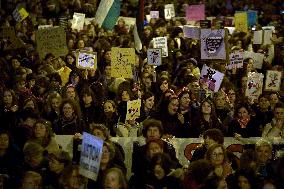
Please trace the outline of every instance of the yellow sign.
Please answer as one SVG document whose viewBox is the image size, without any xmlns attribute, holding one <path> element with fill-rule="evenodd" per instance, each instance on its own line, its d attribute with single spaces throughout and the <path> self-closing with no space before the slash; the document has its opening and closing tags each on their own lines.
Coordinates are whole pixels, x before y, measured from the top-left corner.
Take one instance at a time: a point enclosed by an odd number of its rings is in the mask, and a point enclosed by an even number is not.
<svg viewBox="0 0 284 189">
<path fill-rule="evenodd" d="M 127 104 L 127 109 L 126 120 L 133 120 L 137 119 L 140 115 L 141 99 L 139 99 L 137 100 L 128 101 Z"/>
<path fill-rule="evenodd" d="M 133 78 L 132 67 L 135 63 L 135 50 L 132 48 L 123 48 L 113 47 L 111 50 L 111 73 L 112 77 L 119 78 Z"/>
<path fill-rule="evenodd" d="M 247 13 L 245 12 L 238 12 L 240 13 L 235 13 L 234 17 L 235 19 L 235 28 L 237 31 L 241 31 L 246 32 L 248 31 L 248 22 Z"/>
<path fill-rule="evenodd" d="M 28 18 L 29 13 L 24 9 L 26 8 L 21 7 L 23 8 L 18 9 L 18 8 L 13 11 L 13 16 L 16 21 L 19 22 L 23 21 L 27 16 Z"/>
</svg>

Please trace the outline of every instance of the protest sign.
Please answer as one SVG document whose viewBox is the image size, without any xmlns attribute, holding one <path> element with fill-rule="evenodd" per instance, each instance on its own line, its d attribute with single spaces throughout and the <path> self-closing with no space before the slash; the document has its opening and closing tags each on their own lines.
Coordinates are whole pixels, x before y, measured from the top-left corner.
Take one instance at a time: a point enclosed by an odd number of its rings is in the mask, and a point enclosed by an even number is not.
<svg viewBox="0 0 284 189">
<path fill-rule="evenodd" d="M 228 29 L 230 35 L 231 34 L 232 35 L 235 30 L 235 27 L 223 27 L 227 29 Z"/>
<path fill-rule="evenodd" d="M 147 61 L 149 65 L 155 65 L 157 66 L 162 64 L 162 58 L 161 60 L 162 54 L 162 50 L 159 48 L 155 48 L 157 49 L 148 49 L 147 52 Z"/>
<path fill-rule="evenodd" d="M 159 18 L 159 11 L 150 11 L 150 18 Z"/>
<path fill-rule="evenodd" d="M 208 89 L 215 92 L 218 92 L 219 89 L 221 84 L 224 77 L 224 74 L 216 70 L 209 67 L 205 64 L 204 64 L 201 71 L 200 80 L 199 80 L 201 84 L 206 85 L 207 85 Z"/>
<path fill-rule="evenodd" d="M 51 53 L 57 57 L 61 56 L 65 56 L 68 52 L 68 50 L 66 44 L 66 33 L 63 28 L 57 27 L 51 27 L 53 28 L 49 28 L 38 30 L 36 33 L 37 50 L 39 53 L 40 60 L 44 58 L 46 54 Z"/>
<path fill-rule="evenodd" d="M 81 151 L 80 162 L 79 173 L 84 176 L 95 181 L 96 181 L 99 173 L 100 164 L 101 158 L 103 151 L 103 140 L 97 137 L 92 135 L 85 132 L 83 132 L 83 138 L 82 142 Z"/>
<path fill-rule="evenodd" d="M 211 20 L 200 20 L 200 28 L 204 29 L 208 29 L 211 28 Z"/>
<path fill-rule="evenodd" d="M 200 35 L 201 43 L 201 59 L 226 59 L 226 51 L 224 39 L 225 37 L 225 31 L 224 29 L 218 30 L 205 29 L 201 29 L 201 37 Z"/>
<path fill-rule="evenodd" d="M 265 85 L 264 90 L 269 91 L 278 91 L 280 90 L 281 82 L 282 73 L 278 71 L 271 70 L 267 70 L 266 75 Z"/>
<path fill-rule="evenodd" d="M 247 13 L 245 12 L 237 12 L 237 14 L 236 12 L 234 16 L 235 20 L 235 29 L 239 31 L 247 32 L 248 30 L 248 24 Z"/>
<path fill-rule="evenodd" d="M 80 50 L 82 51 L 77 51 L 76 55 L 77 53 L 76 65 L 78 68 L 87 69 L 92 69 L 96 70 L 97 68 L 97 54 L 96 52 L 84 51 Z"/>
<path fill-rule="evenodd" d="M 168 20 L 174 17 L 175 17 L 175 11 L 174 4 L 166 4 L 165 7 L 164 11 L 165 19 Z"/>
<path fill-rule="evenodd" d="M 68 17 L 66 16 L 60 16 L 59 19 L 59 26 L 63 28 L 64 28 L 65 32 L 67 30 L 68 24 L 69 20 L 68 22 Z"/>
<path fill-rule="evenodd" d="M 234 68 L 242 68 L 243 66 L 243 52 L 232 52 L 234 53 L 230 53 L 229 57 L 230 61 L 229 65 L 227 67 L 228 70 L 230 70 Z"/>
<path fill-rule="evenodd" d="M 263 78 L 264 78 L 263 74 L 255 72 L 249 72 L 248 74 L 248 78 L 246 88 L 245 94 L 249 99 L 252 103 L 255 99 L 256 101 L 261 94 L 262 94 L 263 82 Z"/>
<path fill-rule="evenodd" d="M 28 18 L 29 13 L 27 12 L 25 8 L 21 7 L 17 7 L 13 12 L 12 14 L 14 19 L 17 21 L 15 22 L 20 22 L 24 20 L 27 16 Z"/>
<path fill-rule="evenodd" d="M 261 69 L 263 64 L 264 56 L 264 55 L 265 54 L 252 52 L 246 51 L 244 53 L 244 60 L 248 58 L 254 59 L 253 60 L 254 62 L 253 67 L 257 69 Z"/>
<path fill-rule="evenodd" d="M 272 37 L 273 31 L 271 30 L 263 30 L 263 45 L 273 44 L 272 43 L 271 39 Z"/>
<path fill-rule="evenodd" d="M 113 47 L 111 50 L 111 73 L 112 77 L 119 78 L 133 78 L 132 67 L 135 63 L 135 50 L 132 48 L 123 48 Z"/>
<path fill-rule="evenodd" d="M 186 11 L 186 19 L 191 21 L 195 21 L 204 20 L 205 18 L 205 6 L 204 4 L 200 4 L 198 5 L 191 5 L 187 6 Z"/>
<path fill-rule="evenodd" d="M 161 48 L 162 50 L 162 57 L 166 57 L 168 56 L 168 52 L 167 39 L 166 37 L 157 37 L 153 39 L 154 41 L 154 45 L 153 43 L 154 48 Z"/>
<path fill-rule="evenodd" d="M 51 25 L 39 25 L 38 28 L 38 30 L 43 29 L 54 27 Z"/>
<path fill-rule="evenodd" d="M 13 50 L 25 47 L 25 45 L 23 41 L 15 35 L 15 32 L 13 27 L 1 27 L 0 30 L 0 39 L 3 39 L 4 43 L 3 47 L 5 51 L 6 50 Z"/>
<path fill-rule="evenodd" d="M 135 100 L 129 101 L 127 103 L 127 112 L 125 121 L 126 120 L 134 120 L 138 118 L 139 118 L 140 114 L 141 103 L 141 99 L 137 99 L 139 100 Z"/>
<path fill-rule="evenodd" d="M 257 15 L 257 11 L 252 10 L 248 10 L 247 13 L 248 21 L 248 25 L 250 28 L 256 25 L 257 24 L 257 20 L 258 16 Z"/>
<path fill-rule="evenodd" d="M 15 32 L 13 27 L 1 27 L 0 30 L 0 39 L 5 39 L 7 40 L 13 38 L 15 36 Z"/>
<path fill-rule="evenodd" d="M 200 28 L 186 25 L 184 25 L 183 29 L 184 37 L 188 38 L 197 39 L 199 40 L 200 38 Z"/>
<path fill-rule="evenodd" d="M 84 24 L 85 14 L 81 13 L 76 13 L 76 11 L 73 15 L 72 25 L 72 29 L 74 30 L 77 29 L 78 31 L 83 30 Z"/>
<path fill-rule="evenodd" d="M 263 40 L 263 30 L 257 30 L 259 31 L 254 31 L 253 34 L 253 44 L 262 44 Z"/>
</svg>

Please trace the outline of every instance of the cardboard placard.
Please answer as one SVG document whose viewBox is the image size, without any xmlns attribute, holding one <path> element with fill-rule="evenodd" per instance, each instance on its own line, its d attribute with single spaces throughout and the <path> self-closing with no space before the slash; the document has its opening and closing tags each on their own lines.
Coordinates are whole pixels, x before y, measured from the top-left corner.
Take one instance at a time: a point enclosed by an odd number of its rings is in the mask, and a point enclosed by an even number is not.
<svg viewBox="0 0 284 189">
<path fill-rule="evenodd" d="M 237 12 L 237 14 L 236 12 L 234 16 L 235 20 L 235 29 L 239 31 L 247 32 L 248 30 L 248 22 L 247 13 L 245 12 Z"/>
<path fill-rule="evenodd" d="M 150 18 L 159 18 L 159 11 L 150 11 Z"/>
<path fill-rule="evenodd" d="M 253 37 L 253 44 L 262 44 L 263 40 L 263 30 L 257 30 L 259 31 L 254 31 L 253 34 L 254 34 Z"/>
<path fill-rule="evenodd" d="M 262 94 L 263 82 L 263 78 L 264 78 L 263 74 L 254 72 L 249 72 L 248 75 L 248 80 L 247 82 L 245 94 L 251 101 L 252 102 L 258 99 L 258 97 Z"/>
<path fill-rule="evenodd" d="M 265 85 L 264 90 L 267 91 L 280 91 L 281 84 L 282 72 L 271 70 L 267 70 L 266 75 Z"/>
<path fill-rule="evenodd" d="M 210 29 L 211 27 L 211 20 L 200 20 L 200 28 L 203 29 Z"/>
<path fill-rule="evenodd" d="M 127 104 L 127 112 L 125 121 L 126 120 L 134 120 L 138 118 L 139 118 L 140 114 L 141 103 L 141 99 L 137 99 L 137 100 L 128 101 Z"/>
<path fill-rule="evenodd" d="M 225 40 L 225 31 L 224 29 L 218 30 L 205 29 L 201 29 L 201 37 L 200 35 L 201 43 L 201 59 L 226 59 L 226 55 Z"/>
<path fill-rule="evenodd" d="M 250 28 L 256 25 L 257 24 L 258 14 L 257 16 L 257 11 L 252 10 L 248 10 L 247 13 L 248 21 L 248 25 Z"/>
<path fill-rule="evenodd" d="M 232 52 L 234 53 L 230 53 L 229 57 L 230 61 L 229 65 L 227 67 L 228 70 L 230 70 L 234 68 L 242 68 L 243 66 L 243 52 Z"/>
<path fill-rule="evenodd" d="M 148 49 L 147 52 L 147 61 L 149 65 L 153 65 L 158 66 L 162 64 L 162 50 L 160 48 L 157 48 L 153 49 Z"/>
<path fill-rule="evenodd" d="M 99 138 L 88 133 L 84 132 L 83 135 L 81 150 L 80 162 L 79 173 L 84 176 L 95 181 L 96 181 L 98 176 L 100 167 L 100 163 L 103 151 L 103 140 Z"/>
<path fill-rule="evenodd" d="M 244 59 L 251 58 L 253 59 L 254 63 L 254 68 L 258 69 L 262 69 L 263 62 L 264 58 L 264 55 L 265 54 L 252 52 L 246 51 L 244 53 Z"/>
<path fill-rule="evenodd" d="M 207 85 L 208 89 L 214 92 L 218 92 L 219 89 L 221 84 L 224 77 L 224 74 L 214 69 L 209 67 L 205 64 L 204 64 L 201 71 L 200 80 L 199 80 L 201 84 L 206 85 Z"/>
<path fill-rule="evenodd" d="M 20 22 L 24 20 L 24 19 L 28 17 L 29 13 L 27 12 L 25 8 L 21 7 L 19 7 L 15 9 L 12 14 L 13 14 L 13 18 L 17 21 L 15 22 Z"/>
<path fill-rule="evenodd" d="M 77 51 L 76 55 L 77 53 L 76 65 L 78 68 L 85 69 L 89 70 L 90 69 L 96 70 L 97 68 L 97 54 L 96 52 L 84 51 L 80 50 L 82 51 Z"/>
<path fill-rule="evenodd" d="M 186 11 L 186 19 L 191 21 L 195 21 L 204 20 L 205 18 L 205 5 L 203 4 L 199 4 L 197 5 L 191 5 L 187 6 Z"/>
<path fill-rule="evenodd" d="M 273 44 L 272 43 L 271 39 L 272 37 L 273 31 L 271 30 L 263 30 L 263 45 Z"/>
<path fill-rule="evenodd" d="M 174 4 L 166 4 L 165 7 L 164 11 L 165 19 L 167 20 L 171 19 L 175 17 L 175 11 Z"/>
<path fill-rule="evenodd" d="M 133 78 L 132 65 L 136 64 L 135 63 L 135 50 L 132 48 L 123 48 L 113 47 L 111 50 L 111 73 L 112 77 L 119 78 Z"/>
<path fill-rule="evenodd" d="M 167 39 L 166 37 L 157 37 L 153 39 L 154 41 L 154 45 L 153 43 L 154 48 L 161 48 L 162 50 L 162 57 L 166 57 L 168 56 L 168 52 Z"/>
<path fill-rule="evenodd" d="M 84 24 L 85 14 L 81 13 L 76 13 L 76 11 L 73 15 L 72 25 L 72 29 L 74 30 L 77 29 L 78 31 L 83 30 Z"/>
<path fill-rule="evenodd" d="M 68 50 L 66 44 L 66 33 L 63 28 L 59 27 L 51 27 L 53 28 L 49 28 L 38 30 L 36 33 L 37 50 L 39 53 L 40 60 L 44 58 L 46 54 L 51 53 L 57 57 L 61 56 L 65 56 L 68 52 Z"/>
<path fill-rule="evenodd" d="M 188 38 L 197 39 L 199 40 L 200 38 L 200 28 L 196 27 L 195 27 L 184 25 L 183 29 L 184 37 Z"/>
</svg>

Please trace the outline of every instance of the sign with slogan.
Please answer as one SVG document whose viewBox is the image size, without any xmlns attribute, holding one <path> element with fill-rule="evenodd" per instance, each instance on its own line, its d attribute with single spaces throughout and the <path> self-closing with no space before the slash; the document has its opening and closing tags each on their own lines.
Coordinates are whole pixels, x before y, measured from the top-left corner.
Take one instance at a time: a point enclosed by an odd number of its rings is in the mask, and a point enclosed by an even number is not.
<svg viewBox="0 0 284 189">
<path fill-rule="evenodd" d="M 251 52 L 249 51 L 245 51 L 244 54 L 244 60 L 248 58 L 249 58 L 253 59 L 254 63 L 254 65 L 253 63 L 254 68 L 258 69 L 262 69 L 262 66 L 264 58 L 264 54 L 260 53 Z"/>
<path fill-rule="evenodd" d="M 61 56 L 65 56 L 68 52 L 68 50 L 66 44 L 66 33 L 63 28 L 57 27 L 51 27 L 53 28 L 42 29 L 37 31 L 36 34 L 37 50 L 39 53 L 40 59 L 43 59 L 47 53 L 51 53 L 57 57 Z"/>
<path fill-rule="evenodd" d="M 262 44 L 263 40 L 263 30 L 257 30 L 259 31 L 254 31 L 253 34 L 253 44 Z"/>
<path fill-rule="evenodd" d="M 51 25 L 39 25 L 38 28 L 38 30 L 43 29 L 54 27 Z"/>
<path fill-rule="evenodd" d="M 265 45 L 272 44 L 271 37 L 272 39 L 273 30 L 265 29 L 267 30 L 263 30 L 263 45 Z"/>
<path fill-rule="evenodd" d="M 199 80 L 201 84 L 206 85 L 207 85 L 208 89 L 215 92 L 218 92 L 219 89 L 221 84 L 224 77 L 224 74 L 216 70 L 209 67 L 205 64 L 204 64 L 201 71 L 200 80 Z"/>
<path fill-rule="evenodd" d="M 159 18 L 159 11 L 150 11 L 150 18 Z"/>
<path fill-rule="evenodd" d="M 183 29 L 184 37 L 188 38 L 197 39 L 199 40 L 200 38 L 200 28 L 186 25 L 184 25 Z"/>
<path fill-rule="evenodd" d="M 165 19 L 167 19 L 167 20 L 175 17 L 175 11 L 174 4 L 166 4 L 165 7 L 164 11 Z"/>
<path fill-rule="evenodd" d="M 76 13 L 76 11 L 73 15 L 72 25 L 72 29 L 74 30 L 77 29 L 78 31 L 83 30 L 84 24 L 85 14 L 81 13 Z"/>
<path fill-rule="evenodd" d="M 154 48 L 161 48 L 162 50 L 162 57 L 166 57 L 168 56 L 168 52 L 167 39 L 166 37 L 157 37 L 153 39 L 154 41 L 154 45 L 153 43 Z"/>
<path fill-rule="evenodd" d="M 248 79 L 246 87 L 245 95 L 253 102 L 253 101 L 258 99 L 258 97 L 262 94 L 263 82 L 263 78 L 264 78 L 263 74 L 254 72 L 249 72 L 248 75 Z"/>
<path fill-rule="evenodd" d="M 200 20 L 200 28 L 204 29 L 208 29 L 211 28 L 211 20 Z"/>
<path fill-rule="evenodd" d="M 95 181 L 97 180 L 97 177 L 99 173 L 100 164 L 101 158 L 103 151 L 103 140 L 97 137 L 85 132 L 83 132 L 83 137 L 81 149 L 80 165 L 79 169 L 79 173 L 84 176 Z"/>
<path fill-rule="evenodd" d="M 245 12 L 237 12 L 237 14 L 236 12 L 234 16 L 235 20 L 235 29 L 239 31 L 247 32 L 248 30 L 248 22 L 247 13 Z"/>
<path fill-rule="evenodd" d="M 224 29 L 218 30 L 205 29 L 201 29 L 201 37 L 200 35 L 201 43 L 201 59 L 226 59 L 226 51 L 224 37 L 225 39 L 225 31 Z"/>
<path fill-rule="evenodd" d="M 133 78 L 132 65 L 136 64 L 135 63 L 135 50 L 132 48 L 123 48 L 113 47 L 111 50 L 111 67 L 112 65 L 111 73 L 112 77 L 119 78 Z"/>
<path fill-rule="evenodd" d="M 278 71 L 271 70 L 267 70 L 266 75 L 265 85 L 264 90 L 269 91 L 278 91 L 280 90 L 281 82 L 282 73 Z"/>
<path fill-rule="evenodd" d="M 203 4 L 199 4 L 201 5 L 191 5 L 187 6 L 186 11 L 186 19 L 190 21 L 195 21 L 204 20 L 205 18 L 205 5 Z"/>
<path fill-rule="evenodd" d="M 229 57 L 230 61 L 229 65 L 227 67 L 228 70 L 230 70 L 234 68 L 242 68 L 243 66 L 243 52 L 233 52 L 235 53 L 230 53 Z"/>
<path fill-rule="evenodd" d="M 97 54 L 96 52 L 84 51 L 77 51 L 77 59 L 76 64 L 78 68 L 87 69 L 92 69 L 96 70 L 97 68 Z"/>
<path fill-rule="evenodd" d="M 20 22 L 24 20 L 24 19 L 28 17 L 29 14 L 24 7 L 17 7 L 13 12 L 12 14 L 14 19 L 17 21 L 15 22 Z"/>
<path fill-rule="evenodd" d="M 154 49 L 148 49 L 147 52 L 147 61 L 149 65 L 153 65 L 157 66 L 162 64 L 162 58 L 161 60 L 162 54 L 162 50 L 160 48 L 156 48 Z"/>
<path fill-rule="evenodd" d="M 133 120 L 137 119 L 140 115 L 141 99 L 137 99 L 137 100 L 128 101 L 127 104 L 127 109 L 126 120 Z"/>
<path fill-rule="evenodd" d="M 250 28 L 256 25 L 257 24 L 258 14 L 257 16 L 257 11 L 253 10 L 248 10 L 247 13 L 248 21 L 248 25 Z"/>
<path fill-rule="evenodd" d="M 13 27 L 1 27 L 0 30 L 0 39 L 3 39 L 4 44 L 3 46 L 4 50 L 9 50 L 21 48 L 25 47 L 24 42 L 19 38 L 15 35 L 15 32 Z"/>
</svg>

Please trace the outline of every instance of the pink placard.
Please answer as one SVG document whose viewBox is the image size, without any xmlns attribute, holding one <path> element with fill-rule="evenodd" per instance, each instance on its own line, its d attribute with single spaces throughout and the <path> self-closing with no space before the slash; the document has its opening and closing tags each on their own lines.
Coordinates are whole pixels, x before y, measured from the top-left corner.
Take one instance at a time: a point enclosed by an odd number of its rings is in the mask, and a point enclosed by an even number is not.
<svg viewBox="0 0 284 189">
<path fill-rule="evenodd" d="M 203 4 L 199 4 L 201 5 L 191 5 L 187 6 L 186 13 L 186 19 L 192 21 L 193 21 L 205 20 L 205 5 Z"/>
</svg>

